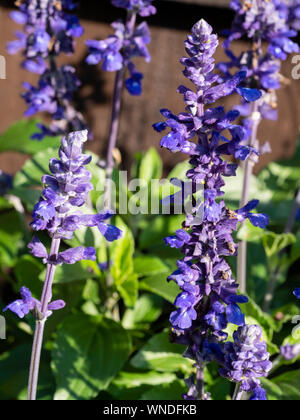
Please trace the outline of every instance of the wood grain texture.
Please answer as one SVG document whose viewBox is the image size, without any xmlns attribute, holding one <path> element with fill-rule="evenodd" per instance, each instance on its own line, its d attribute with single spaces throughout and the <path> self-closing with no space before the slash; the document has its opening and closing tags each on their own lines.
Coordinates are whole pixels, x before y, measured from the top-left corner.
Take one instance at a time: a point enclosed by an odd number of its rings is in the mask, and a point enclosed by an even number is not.
<svg viewBox="0 0 300 420">
<path fill-rule="evenodd" d="M 123 166 L 128 168 L 135 154 L 152 146 L 159 148 L 160 135 L 152 130 L 152 124 L 160 120 L 159 109 L 165 107 L 170 108 L 175 113 L 183 110 L 183 105 L 181 97 L 176 91 L 178 85 L 185 83 L 179 59 L 184 53 L 183 43 L 186 37 L 186 31 L 155 26 L 151 28 L 153 38 L 150 48 L 152 59 L 151 63 L 147 64 L 142 60 L 137 60 L 137 67 L 145 74 L 144 83 L 144 94 L 140 97 L 132 97 L 124 90 L 123 95 L 123 108 L 118 145 L 123 154 Z M 83 62 L 86 54 L 85 40 L 91 38 L 105 38 L 111 31 L 109 25 L 88 20 L 82 20 L 85 31 L 84 37 L 77 42 L 76 53 L 73 57 L 63 57 L 61 62 L 75 65 L 79 77 L 83 83 L 76 101 L 76 105 L 84 114 L 88 123 L 94 134 L 95 140 L 89 144 L 90 148 L 104 157 L 106 149 L 114 74 L 102 72 L 100 68 L 88 66 Z M 270 141 L 273 150 L 271 154 L 263 156 L 257 169 L 278 158 L 287 158 L 294 153 L 300 122 L 300 105 L 298 100 L 300 93 L 300 81 L 291 81 L 290 85 L 284 88 L 279 94 L 279 122 L 263 122 L 259 132 L 259 138 L 263 141 Z M 25 71 L 20 68 L 20 56 L 8 56 L 5 52 L 6 41 L 14 39 L 14 32 L 17 28 L 8 17 L 9 10 L 0 6 L 0 54 L 5 55 L 7 62 L 7 80 L 0 80 L 0 132 L 4 131 L 15 121 L 21 118 L 25 109 L 23 101 L 20 97 L 22 81 L 36 83 L 37 77 Z M 18 170 L 26 157 L 10 153 L 0 154 L 0 168 L 11 173 Z M 166 169 L 170 170 L 181 157 L 164 150 L 160 150 Z M 282 73 L 290 79 L 292 66 L 290 57 L 283 65 Z M 216 60 L 220 60 L 224 58 L 221 46 L 217 52 Z M 240 50 L 248 46 L 239 41 L 236 48 Z M 233 104 L 232 99 L 225 101 L 226 108 Z M 195 16 L 195 21 L 202 16 Z"/>
</svg>

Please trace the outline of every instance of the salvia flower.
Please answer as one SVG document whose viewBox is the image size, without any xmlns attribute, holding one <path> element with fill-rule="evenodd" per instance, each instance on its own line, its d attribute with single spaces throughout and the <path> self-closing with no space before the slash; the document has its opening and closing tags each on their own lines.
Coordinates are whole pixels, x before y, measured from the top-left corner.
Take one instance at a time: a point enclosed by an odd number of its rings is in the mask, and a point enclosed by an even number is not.
<svg viewBox="0 0 300 420">
<path fill-rule="evenodd" d="M 87 141 L 88 135 L 87 130 L 79 132 L 71 133 L 62 139 L 61 146 L 59 152 L 59 159 L 55 158 L 50 160 L 49 168 L 52 175 L 44 175 L 42 179 L 44 189 L 41 197 L 38 203 L 34 206 L 32 228 L 37 231 L 46 230 L 52 238 L 67 239 L 71 239 L 74 232 L 82 226 L 91 227 L 97 227 L 103 236 L 109 241 L 113 241 L 119 238 L 121 234 L 119 229 L 104 222 L 114 214 L 110 211 L 103 211 L 98 214 L 88 215 L 83 213 L 77 209 L 85 204 L 88 195 L 93 188 L 90 181 L 92 176 L 90 172 L 86 170 L 85 166 L 91 162 L 91 157 L 82 153 L 83 144 Z M 82 259 L 95 259 L 95 251 L 88 249 L 76 248 L 64 252 L 59 255 L 58 260 L 67 263 L 73 263 Z M 33 254 L 38 257 L 47 258 L 47 253 L 35 237 L 30 246 Z"/>
<path fill-rule="evenodd" d="M 31 116 L 41 112 L 48 112 L 54 121 L 49 128 L 40 123 L 37 128 L 40 130 L 31 137 L 41 141 L 46 135 L 53 136 L 60 135 L 66 132 L 82 130 L 86 127 L 81 114 L 75 111 L 71 103 L 74 94 L 80 84 L 75 75 L 75 69 L 70 66 L 58 66 L 56 62 L 58 56 L 62 53 L 70 55 L 74 52 L 74 38 L 79 37 L 84 33 L 77 17 L 72 13 L 75 7 L 74 0 L 25 0 L 17 4 L 20 10 L 11 12 L 11 18 L 17 23 L 24 26 L 24 31 L 16 33 L 17 40 L 8 43 L 7 49 L 10 54 L 15 54 L 21 50 L 24 57 L 22 65 L 26 70 L 40 75 L 37 87 L 24 82 L 23 86 L 27 91 L 22 95 L 28 106 L 25 116 Z"/>
<path fill-rule="evenodd" d="M 148 63 L 151 58 L 147 46 L 151 40 L 150 32 L 147 23 L 143 22 L 136 26 L 136 15 L 147 16 L 156 12 L 151 0 L 112 0 L 113 5 L 127 9 L 127 19 L 125 23 L 121 21 L 116 21 L 111 25 L 115 33 L 104 40 L 88 40 L 86 43 L 89 48 L 88 56 L 86 60 L 88 64 L 95 65 L 102 62 L 102 70 L 111 72 L 128 69 L 130 77 L 126 79 L 125 84 L 128 91 L 131 95 L 139 96 L 142 92 L 142 84 L 143 74 L 137 71 L 132 59 L 136 57 L 143 57 Z"/>
<path fill-rule="evenodd" d="M 242 327 L 245 325 L 245 318 L 239 305 L 248 301 L 246 297 L 238 294 L 238 285 L 225 258 L 236 255 L 237 247 L 232 236 L 239 223 L 248 219 L 256 226 L 265 227 L 268 221 L 267 216 L 253 213 L 258 204 L 257 199 L 241 209 L 234 211 L 228 209 L 222 198 L 225 177 L 235 176 L 237 165 L 224 160 L 222 156 L 225 155 L 244 160 L 257 153 L 256 149 L 241 145 L 247 134 L 244 128 L 233 123 L 239 115 L 238 111 L 225 112 L 224 107 L 210 108 L 205 107 L 226 96 L 238 92 L 249 100 L 256 100 L 261 93 L 254 89 L 244 91 L 239 87 L 246 76 L 246 72 L 239 72 L 220 84 L 218 75 L 214 71 L 214 53 L 218 44 L 217 36 L 213 34 L 211 26 L 201 19 L 193 28 L 185 44 L 188 57 L 181 58 L 181 62 L 185 67 L 183 74 L 195 85 L 195 91 L 182 85 L 178 89 L 186 105 L 186 112 L 175 115 L 167 109 L 160 110 L 166 120 L 153 125 L 158 132 L 170 130 L 161 140 L 161 146 L 175 152 L 179 151 L 190 156 L 191 169 L 187 172 L 188 184 L 177 180 L 171 182 L 183 189 L 170 198 L 172 202 L 189 200 L 191 208 L 181 229 L 177 230 L 175 235 L 165 239 L 166 244 L 181 250 L 184 257 L 177 262 L 178 269 L 169 276 L 168 280 L 175 281 L 181 290 L 175 301 L 176 310 L 170 316 L 174 340 L 188 346 L 184 356 L 195 361 L 197 369 L 201 370 L 205 364 L 221 357 L 222 353 L 217 344 L 227 339 L 226 329 L 229 323 Z M 188 385 L 190 389 L 186 396 L 189 399 L 195 398 L 200 385 L 191 378 Z M 203 199 L 198 202 L 195 197 L 203 189 Z M 230 140 L 223 135 L 226 129 L 230 134 Z M 201 399 L 206 394 L 202 392 Z M 188 192 L 185 188 L 189 184 Z"/>
<path fill-rule="evenodd" d="M 255 88 L 261 91 L 262 95 L 257 103 L 258 115 L 251 115 L 251 109 L 249 105 L 246 101 L 242 101 L 242 105 L 237 108 L 241 112 L 243 117 L 247 117 L 244 122 L 250 133 L 253 123 L 253 118 L 258 117 L 273 120 L 277 120 L 277 101 L 276 92 L 281 86 L 284 81 L 284 77 L 280 73 L 281 61 L 286 59 L 288 54 L 299 52 L 299 45 L 290 39 L 297 35 L 296 31 L 291 29 L 288 20 L 287 6 L 280 0 L 251 0 L 247 1 L 237 0 L 232 0 L 231 7 L 235 12 L 235 18 L 231 30 L 226 31 L 227 39 L 224 44 L 226 54 L 227 54 L 229 61 L 217 65 L 223 74 L 221 80 L 225 80 L 231 76 L 232 70 L 247 71 L 247 76 L 242 83 L 243 88 Z M 252 41 L 252 48 L 237 55 L 231 50 L 231 42 L 242 37 L 246 37 Z M 263 43 L 267 43 L 267 51 L 265 52 L 263 47 Z"/>
<path fill-rule="evenodd" d="M 88 196 L 93 187 L 90 181 L 93 175 L 84 167 L 91 162 L 91 156 L 83 154 L 82 149 L 88 138 L 87 130 L 71 133 L 62 139 L 58 158 L 51 159 L 49 165 L 51 175 L 43 175 L 42 180 L 44 188 L 41 196 L 33 211 L 33 221 L 31 225 L 35 231 L 46 231 L 51 238 L 59 243 L 62 240 L 67 240 L 72 238 L 75 231 L 83 227 L 96 227 L 107 241 L 111 242 L 120 238 L 121 232 L 118 228 L 105 222 L 113 216 L 113 211 L 106 210 L 96 214 L 85 214 L 79 210 L 86 202 Z M 33 256 L 43 259 L 44 264 L 54 265 L 73 264 L 82 260 L 96 260 L 96 250 L 92 247 L 85 248 L 81 246 L 54 253 L 50 253 L 35 234 L 28 246 Z M 22 317 L 36 308 L 40 311 L 41 303 L 34 299 L 28 289 L 22 287 L 21 292 L 22 300 L 18 300 L 7 306 L 5 310 L 9 309 Z M 63 307 L 61 301 L 49 303 L 47 313 L 42 315 L 46 317 L 51 315 L 51 311 Z"/>
<path fill-rule="evenodd" d="M 300 31 L 300 1 L 298 0 L 288 0 L 287 2 L 287 6 L 288 12 L 287 10 L 288 15 L 287 19 L 289 26 L 293 29 L 297 31 Z"/>
<path fill-rule="evenodd" d="M 31 293 L 29 289 L 25 287 L 21 287 L 20 292 L 22 298 L 15 301 L 6 306 L 3 310 L 3 312 L 9 310 L 17 315 L 21 320 L 25 316 L 30 312 L 36 310 L 41 311 L 41 302 L 34 298 L 33 298 Z M 62 300 L 56 300 L 48 304 L 46 316 L 47 318 L 51 315 L 53 310 L 57 310 L 61 309 L 65 307 L 65 302 Z"/>
<path fill-rule="evenodd" d="M 128 10 L 133 11 L 144 17 L 146 17 L 156 13 L 156 8 L 152 5 L 153 1 L 154 0 L 112 0 L 112 4 L 117 7 L 120 7 Z"/>
<path fill-rule="evenodd" d="M 300 288 L 296 288 L 298 289 L 295 289 L 294 294 L 299 300 L 300 298 Z"/>
<path fill-rule="evenodd" d="M 288 344 L 280 347 L 280 353 L 285 360 L 290 361 L 300 356 L 300 343 L 293 345 Z"/>
<path fill-rule="evenodd" d="M 266 400 L 266 393 L 261 389 L 260 377 L 266 377 L 272 368 L 272 364 L 269 360 L 270 356 L 267 350 L 267 346 L 262 337 L 262 329 L 256 325 L 246 325 L 238 328 L 233 334 L 234 342 L 228 342 L 224 344 L 224 366 L 220 371 L 221 375 L 232 381 L 240 384 L 240 390 L 250 393 L 254 393 L 251 399 L 258 400 Z"/>
</svg>

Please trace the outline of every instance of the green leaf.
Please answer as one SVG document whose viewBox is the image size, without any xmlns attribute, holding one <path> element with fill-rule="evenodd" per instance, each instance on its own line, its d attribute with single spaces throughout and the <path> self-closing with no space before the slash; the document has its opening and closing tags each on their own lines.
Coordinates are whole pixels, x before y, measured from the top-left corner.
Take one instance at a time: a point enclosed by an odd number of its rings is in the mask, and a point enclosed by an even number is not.
<svg viewBox="0 0 300 420">
<path fill-rule="evenodd" d="M 57 155 L 57 149 L 47 148 L 42 151 L 34 155 L 31 159 L 27 160 L 22 168 L 16 175 L 14 179 L 14 183 L 12 193 L 21 199 L 27 206 L 30 211 L 31 211 L 38 200 L 41 193 L 42 189 L 41 179 L 43 175 L 49 173 L 49 160 Z"/>
<path fill-rule="evenodd" d="M 169 248 L 165 245 L 163 239 L 170 235 L 174 235 L 174 233 L 182 224 L 185 218 L 185 215 L 177 215 L 175 216 L 158 216 L 152 219 L 147 223 L 141 226 L 141 232 L 139 238 L 139 249 L 144 250 L 149 250 L 153 254 L 157 254 L 160 258 L 162 254 L 162 251 L 169 252 Z"/>
<path fill-rule="evenodd" d="M 253 226 L 249 220 L 246 220 L 245 222 L 239 230 L 238 235 L 238 239 L 243 241 L 252 242 L 256 242 L 261 240 L 265 233 L 264 230 L 258 227 Z"/>
<path fill-rule="evenodd" d="M 146 181 L 148 183 L 149 183 L 154 179 L 160 179 L 162 175 L 162 161 L 160 156 L 156 150 L 157 149 L 151 148 L 150 148 L 145 155 L 142 160 L 140 166 L 139 174 L 139 178 Z"/>
<path fill-rule="evenodd" d="M 149 276 L 158 274 L 168 272 L 169 268 L 162 260 L 157 257 L 153 256 L 139 256 L 135 258 L 134 259 L 134 270 L 140 277 L 145 276 Z"/>
<path fill-rule="evenodd" d="M 273 232 L 265 232 L 265 233 L 262 238 L 262 239 L 266 254 L 269 259 L 273 257 L 278 255 L 280 251 L 284 249 L 288 246 L 296 242 L 295 236 L 293 234 L 289 233 L 277 234 Z"/>
<path fill-rule="evenodd" d="M 263 387 L 266 391 L 268 400 L 274 401 L 281 400 L 283 396 L 280 387 L 272 382 L 272 381 L 266 378 L 261 378 L 262 385 Z"/>
<path fill-rule="evenodd" d="M 22 219 L 19 213 L 15 211 L 10 211 L 10 212 L 2 214 L 0 220 L 0 264 L 5 267 L 12 267 L 15 263 L 15 261 L 19 251 L 23 244 L 23 226 Z"/>
<path fill-rule="evenodd" d="M 225 201 L 228 202 L 233 210 L 239 208 L 243 185 L 242 184 L 241 179 L 243 179 L 243 169 L 239 167 L 237 170 L 237 175 L 231 178 L 229 183 L 228 181 L 222 190 L 225 192 Z M 254 199 L 258 199 L 262 203 L 269 202 L 272 196 L 272 192 L 267 188 L 262 189 L 260 180 L 255 176 L 253 176 L 251 182 L 251 188 L 249 200 Z"/>
<path fill-rule="evenodd" d="M 168 176 L 169 181 L 170 180 L 174 178 L 177 178 L 183 181 L 186 179 L 187 179 L 186 174 L 191 168 L 192 167 L 188 160 L 185 160 L 185 161 L 178 163 L 171 171 Z"/>
<path fill-rule="evenodd" d="M 243 305 L 243 312 L 244 312 L 246 316 L 251 317 L 257 320 L 258 322 L 266 332 L 270 340 L 272 339 L 273 331 L 279 332 L 281 328 L 281 325 L 276 322 L 271 315 L 268 314 L 262 311 L 262 309 L 250 298 L 249 297 L 249 302 Z"/>
<path fill-rule="evenodd" d="M 22 396 L 27 389 L 28 371 L 30 361 L 31 347 L 31 343 L 23 344 L 15 348 L 9 352 L 3 353 L 0 357 L 0 400 L 14 400 L 18 398 L 23 399 Z M 37 399 L 49 399 L 49 393 L 52 397 L 54 390 L 54 379 L 49 368 L 48 353 L 44 351 L 42 357 L 40 369 L 38 388 Z"/>
<path fill-rule="evenodd" d="M 14 273 L 18 281 L 18 289 L 23 286 L 28 287 L 36 298 L 40 298 L 41 290 L 41 282 L 39 281 L 39 277 L 44 268 L 43 264 L 35 258 L 30 255 L 25 255 L 18 259 L 14 269 Z"/>
<path fill-rule="evenodd" d="M 133 273 L 133 274 L 129 275 L 121 284 L 117 285 L 117 288 L 120 293 L 121 296 L 124 300 L 125 305 L 128 307 L 133 307 L 138 297 L 138 290 L 139 288 L 138 277 L 137 275 Z"/>
<path fill-rule="evenodd" d="M 90 316 L 79 314 L 68 316 L 61 325 L 54 342 L 52 356 L 52 367 L 56 380 L 57 388 L 54 400 L 69 400 L 90 399 L 97 396 L 100 391 L 106 389 L 111 381 L 122 368 L 129 355 L 131 347 L 130 337 L 127 333 L 120 325 L 109 319 L 104 318 L 100 316 Z"/>
<path fill-rule="evenodd" d="M 172 382 L 176 379 L 176 375 L 172 373 L 164 373 L 151 371 L 143 373 L 135 372 L 120 372 L 118 376 L 113 380 L 109 387 L 108 391 L 115 399 L 122 400 L 136 400 L 140 399 L 142 395 L 146 392 L 150 390 L 155 386 L 159 386 L 159 387 L 163 384 L 167 384 Z"/>
<path fill-rule="evenodd" d="M 112 244 L 110 248 L 111 252 L 111 256 L 113 263 L 111 270 L 112 275 L 116 284 L 119 285 L 123 283 L 127 277 L 133 273 L 133 263 L 134 243 L 134 239 L 132 234 L 128 227 L 125 224 L 120 217 L 117 217 L 115 224 L 118 228 L 122 230 L 122 237 L 117 241 Z"/>
<path fill-rule="evenodd" d="M 140 281 L 140 289 L 142 289 L 154 293 L 172 303 L 174 303 L 176 296 L 179 294 L 180 290 L 178 286 L 174 281 L 168 283 L 167 278 L 169 274 L 162 273 L 151 277 L 147 277 Z"/>
<path fill-rule="evenodd" d="M 61 266 L 57 266 L 54 277 L 54 284 L 59 283 L 69 283 L 77 281 L 81 281 L 86 280 L 93 277 L 93 273 L 91 273 L 88 269 L 84 267 L 84 262 L 78 262 L 78 263 L 70 265 L 65 264 Z M 43 282 L 45 277 L 46 269 L 40 274 L 39 279 Z"/>
<path fill-rule="evenodd" d="M 35 125 L 40 121 L 36 120 L 29 120 L 25 119 L 12 124 L 4 134 L 0 135 L 0 153 L 7 151 L 13 151 L 32 155 L 39 152 L 43 151 L 50 147 L 54 148 L 58 148 L 60 144 L 60 137 L 54 137 L 46 136 L 43 141 L 31 140 L 31 136 L 35 133 L 39 131 Z"/>
<path fill-rule="evenodd" d="M 283 374 L 272 379 L 272 383 L 279 388 L 276 390 L 280 389 L 280 394 L 276 396 L 278 400 L 300 400 L 300 391 L 299 387 L 300 379 L 300 370 L 296 370 L 294 371 L 290 371 Z"/>
<path fill-rule="evenodd" d="M 143 294 L 137 301 L 133 309 L 127 309 L 123 317 L 122 324 L 124 328 L 128 329 L 132 329 L 145 328 L 145 327 L 158 319 L 162 312 L 162 306 L 163 302 L 161 298 L 155 295 L 149 294 Z"/>
<path fill-rule="evenodd" d="M 134 271 L 133 259 L 134 249 L 134 239 L 131 231 L 125 224 L 120 217 L 117 217 L 115 224 L 123 233 L 122 238 L 112 244 L 111 243 L 110 251 L 111 259 L 113 262 L 111 269 L 111 274 L 114 280 L 114 284 L 124 300 L 125 304 L 130 307 L 134 306 L 136 300 L 138 296 L 138 278 Z"/>
<path fill-rule="evenodd" d="M 167 383 L 161 384 L 158 388 L 158 386 L 153 387 L 152 389 L 146 392 L 142 395 L 140 399 L 149 401 L 154 400 L 159 401 L 178 400 L 182 400 L 182 394 L 187 392 L 187 387 L 183 380 L 178 380 L 178 379 L 173 382 L 166 384 Z"/>
<path fill-rule="evenodd" d="M 185 350 L 185 346 L 177 344 L 171 343 L 170 344 L 168 332 L 163 332 L 153 336 L 131 360 L 131 365 L 137 368 L 144 369 L 152 369 L 163 372 L 173 372 L 180 371 L 187 372 L 191 371 L 193 363 L 191 360 L 183 358 L 182 355 Z"/>
</svg>

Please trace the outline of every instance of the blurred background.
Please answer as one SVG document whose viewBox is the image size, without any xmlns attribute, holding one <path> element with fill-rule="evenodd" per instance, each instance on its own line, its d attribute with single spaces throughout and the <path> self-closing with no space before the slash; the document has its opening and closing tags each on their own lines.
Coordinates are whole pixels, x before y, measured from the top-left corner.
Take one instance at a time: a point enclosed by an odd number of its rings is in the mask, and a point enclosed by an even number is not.
<svg viewBox="0 0 300 420">
<path fill-rule="evenodd" d="M 201 18 L 205 18 L 219 35 L 232 23 L 233 14 L 229 7 L 229 0 L 156 0 L 157 14 L 147 19 L 151 28 L 152 40 L 150 47 L 152 62 L 147 65 L 141 58 L 138 67 L 145 75 L 143 96 L 139 97 L 131 97 L 124 91 L 124 110 L 121 121 L 119 144 L 122 154 L 124 168 L 129 168 L 136 152 L 147 150 L 151 145 L 159 149 L 159 135 L 152 130 L 152 124 L 160 119 L 159 108 L 170 107 L 175 113 L 182 110 L 182 100 L 176 89 L 184 80 L 181 73 L 182 67 L 179 63 L 179 59 L 184 53 L 183 43 L 192 25 Z M 82 111 L 94 135 L 94 141 L 87 147 L 105 157 L 114 74 L 101 71 L 100 66 L 89 66 L 84 63 L 87 51 L 85 44 L 86 39 L 102 39 L 111 33 L 110 23 L 124 15 L 124 10 L 112 7 L 109 0 L 98 2 L 91 0 L 81 0 L 78 13 L 85 32 L 84 36 L 77 40 L 75 54 L 71 57 L 63 56 L 60 62 L 75 65 L 82 85 L 76 98 L 76 108 Z M 291 78 L 292 62 L 290 57 L 283 65 L 282 74 L 291 81 L 279 93 L 279 123 L 264 121 L 260 128 L 259 137 L 262 142 L 269 141 L 272 147 L 272 153 L 262 157 L 256 169 L 258 171 L 271 161 L 290 158 L 294 153 L 299 132 L 300 118 L 300 105 L 298 100 L 300 93 L 300 82 Z M 14 0 L 0 0 L 0 54 L 6 57 L 7 73 L 7 80 L 0 80 L 0 133 L 4 132 L 14 121 L 21 119 L 26 106 L 20 96 L 23 80 L 36 84 L 36 76 L 20 68 L 21 55 L 10 56 L 6 52 L 6 43 L 14 39 L 14 32 L 19 29 L 9 17 L 10 10 L 14 7 Z M 7 152 L 0 154 L 0 169 L 12 174 L 19 170 L 27 156 Z M 164 150 L 160 151 L 167 172 L 173 167 L 180 157 Z M 246 48 L 241 40 L 234 44 L 237 51 Z M 223 52 L 220 44 L 216 57 L 217 61 L 222 60 Z"/>
</svg>

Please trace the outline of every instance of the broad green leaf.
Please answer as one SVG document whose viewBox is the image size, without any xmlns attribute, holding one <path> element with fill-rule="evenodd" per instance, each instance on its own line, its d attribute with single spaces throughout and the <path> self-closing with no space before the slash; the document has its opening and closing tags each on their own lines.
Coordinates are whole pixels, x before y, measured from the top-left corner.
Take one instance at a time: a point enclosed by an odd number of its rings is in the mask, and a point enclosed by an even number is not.
<svg viewBox="0 0 300 420">
<path fill-rule="evenodd" d="M 30 211 L 31 211 L 38 200 L 41 193 L 42 189 L 41 179 L 44 174 L 49 174 L 49 160 L 57 155 L 57 150 L 50 148 L 44 148 L 44 150 L 34 155 L 31 159 L 27 160 L 22 168 L 16 175 L 14 178 L 14 181 L 12 193 L 21 199 L 26 205 Z"/>
<path fill-rule="evenodd" d="M 118 290 L 120 294 L 123 299 L 126 306 L 129 307 L 133 307 L 138 297 L 138 293 L 139 287 L 138 276 L 133 273 L 127 277 L 121 284 L 117 285 Z"/>
<path fill-rule="evenodd" d="M 32 343 L 25 343 L 7 352 L 3 353 L 0 357 L 0 400 L 9 400 L 22 399 L 27 389 L 28 373 Z M 50 399 L 54 392 L 54 379 L 49 368 L 49 356 L 47 352 L 43 351 L 41 362 L 39 380 L 38 386 L 37 399 Z"/>
<path fill-rule="evenodd" d="M 94 276 L 92 272 L 84 267 L 84 262 L 80 262 L 70 265 L 64 264 L 61 266 L 57 266 L 54 277 L 54 283 L 69 283 L 77 281 L 81 281 L 86 280 Z M 43 282 L 45 277 L 46 269 L 40 274 L 39 279 Z"/>
<path fill-rule="evenodd" d="M 272 383 L 276 385 L 280 390 L 281 394 L 278 399 L 281 400 L 300 400 L 300 391 L 299 387 L 300 379 L 300 370 L 293 370 L 295 371 L 290 371 L 283 374 L 272 379 Z"/>
<path fill-rule="evenodd" d="M 90 316 L 79 314 L 68 316 L 61 325 L 54 343 L 52 354 L 52 367 L 56 380 L 57 387 L 54 400 L 80 400 L 84 399 L 88 400 L 96 396 L 102 390 L 106 389 L 111 381 L 122 368 L 129 355 L 131 347 L 130 337 L 127 333 L 120 325 L 113 321 L 99 316 Z"/>
<path fill-rule="evenodd" d="M 141 385 L 159 385 L 163 383 L 169 383 L 176 379 L 176 375 L 171 373 L 160 373 L 153 371 L 143 373 L 135 372 L 120 372 L 117 377 L 113 380 L 113 384 L 122 387 L 129 387 L 127 388 L 137 387 Z"/>
<path fill-rule="evenodd" d="M 41 290 L 41 282 L 39 281 L 39 277 L 44 268 L 43 264 L 39 260 L 35 258 L 30 255 L 25 255 L 18 259 L 14 269 L 14 273 L 18 281 L 18 289 L 23 286 L 28 287 L 36 298 L 40 298 Z"/>
<path fill-rule="evenodd" d="M 132 359 L 130 364 L 136 368 L 145 369 L 152 369 L 163 372 L 171 372 L 182 371 L 187 372 L 191 371 L 193 363 L 191 360 L 181 357 L 185 350 L 185 346 L 177 344 L 171 343 L 170 344 L 168 332 L 163 332 L 152 337 Z"/>
<path fill-rule="evenodd" d="M 133 263 L 134 243 L 134 239 L 132 234 L 128 227 L 125 224 L 120 217 L 117 217 L 115 224 L 118 228 L 122 230 L 122 237 L 118 240 L 113 243 L 110 248 L 111 252 L 110 251 L 111 258 L 113 262 L 111 270 L 112 275 L 116 284 L 117 285 L 121 285 L 126 279 L 129 276 L 133 273 Z"/>
<path fill-rule="evenodd" d="M 150 324 L 158 319 L 162 312 L 162 306 L 163 302 L 161 298 L 158 296 L 150 294 L 145 294 L 137 300 L 135 305 L 133 309 L 127 309 L 123 317 L 122 324 L 124 328 L 129 329 L 134 329 L 143 328 Z"/>
<path fill-rule="evenodd" d="M 121 238 L 113 243 L 110 248 L 110 256 L 113 263 L 110 271 L 114 280 L 114 284 L 124 300 L 125 304 L 130 307 L 134 306 L 136 300 L 138 296 L 138 276 L 134 272 L 133 258 L 134 250 L 134 239 L 131 231 L 125 224 L 120 217 L 117 217 L 115 224 L 123 233 Z"/>
<path fill-rule="evenodd" d="M 49 147 L 54 148 L 58 148 L 60 144 L 60 137 L 54 137 L 46 136 L 43 141 L 31 140 L 31 136 L 35 133 L 39 131 L 35 125 L 40 121 L 33 119 L 35 120 L 25 120 L 25 119 L 15 123 L 11 126 L 8 129 L 4 134 L 0 135 L 0 153 L 6 151 L 13 151 L 32 155 L 39 152 L 43 151 Z"/>
<path fill-rule="evenodd" d="M 295 236 L 291 233 L 277 234 L 273 232 L 265 232 L 265 233 L 262 238 L 262 239 L 266 254 L 269 259 L 273 257 L 278 255 L 280 251 L 284 249 L 288 246 L 296 242 Z"/>
<path fill-rule="evenodd" d="M 11 209 L 13 208 L 13 206 L 8 200 L 1 196 L 0 197 L 0 209 L 1 211 Z"/>
<path fill-rule="evenodd" d="M 149 277 L 144 278 L 140 282 L 140 289 L 142 289 L 154 293 L 172 303 L 174 302 L 177 295 L 179 294 L 180 290 L 178 286 L 175 282 L 168 282 L 167 279 L 168 276 L 171 272 L 168 274 L 164 273 Z"/>
<path fill-rule="evenodd" d="M 244 312 L 246 316 L 251 317 L 257 320 L 258 322 L 266 332 L 270 340 L 272 339 L 273 331 L 280 331 L 281 327 L 281 325 L 274 320 L 272 316 L 262 311 L 262 309 L 250 298 L 249 297 L 249 302 L 245 304 L 242 305 L 243 312 Z"/>
<path fill-rule="evenodd" d="M 245 222 L 239 230 L 238 232 L 238 236 L 237 236 L 239 240 L 250 242 L 256 242 L 261 240 L 261 239 L 264 235 L 264 230 L 258 227 L 253 226 L 248 219 Z"/>
<path fill-rule="evenodd" d="M 134 259 L 134 271 L 140 276 L 149 276 L 158 274 L 166 272 L 168 272 L 169 268 L 162 260 L 157 257 L 148 255 L 142 255 L 144 256 L 139 256 L 135 258 Z"/>
<path fill-rule="evenodd" d="M 230 182 L 227 182 L 225 186 L 221 189 L 225 192 L 225 201 L 228 202 L 233 210 L 240 207 L 240 202 L 242 194 L 243 183 L 241 181 L 243 178 L 243 169 L 239 167 L 237 170 L 237 176 L 230 178 Z M 251 182 L 251 188 L 249 200 L 254 199 L 258 199 L 261 204 L 270 201 L 273 193 L 266 188 L 262 189 L 260 180 L 255 176 L 253 176 Z M 259 207 L 259 211 L 262 209 Z"/>
<path fill-rule="evenodd" d="M 115 399 L 122 400 L 136 400 L 140 399 L 143 394 L 148 391 L 152 389 L 152 387 L 157 386 L 159 387 L 163 384 L 167 384 L 171 383 L 176 379 L 176 375 L 172 373 L 165 373 L 159 372 L 152 371 L 143 373 L 135 372 L 120 372 L 118 376 L 113 380 L 109 387 L 108 391 Z"/>
<path fill-rule="evenodd" d="M 212 384 L 208 387 L 207 391 L 211 394 L 212 398 L 212 400 L 217 401 L 226 400 L 230 398 L 232 385 L 231 384 L 227 379 L 223 378 L 219 377 L 221 378 L 214 379 Z"/>
<path fill-rule="evenodd" d="M 274 383 L 270 380 L 266 378 L 261 378 L 262 385 L 263 387 L 266 391 L 268 400 L 274 401 L 281 400 L 283 396 L 282 391 L 279 386 Z"/>
<path fill-rule="evenodd" d="M 10 211 L 1 215 L 0 220 L 0 264 L 4 267 L 10 267 L 14 265 L 17 256 L 19 251 L 23 244 L 23 232 L 24 226 L 20 214 L 15 211 Z"/>
<path fill-rule="evenodd" d="M 160 386 L 156 386 L 151 389 L 143 394 L 140 399 L 143 400 L 155 400 L 159 401 L 178 400 L 182 400 L 182 394 L 187 393 L 187 387 L 183 380 L 176 379 L 174 382 L 161 384 Z M 153 405 L 153 413 L 158 409 L 158 405 Z"/>
<path fill-rule="evenodd" d="M 98 304 L 101 302 L 99 295 L 99 285 L 96 280 L 88 279 L 85 283 L 85 285 L 83 291 L 83 298 L 88 301 L 90 301 L 97 305 Z"/>
<path fill-rule="evenodd" d="M 160 156 L 156 150 L 157 149 L 151 148 L 150 148 L 145 155 L 142 160 L 140 166 L 139 174 L 139 178 L 146 181 L 148 183 L 149 183 L 154 179 L 160 179 L 162 175 L 162 161 Z"/>
<path fill-rule="evenodd" d="M 185 215 L 178 215 L 174 216 L 158 216 L 145 223 L 140 226 L 141 232 L 139 238 L 139 250 L 149 250 L 152 254 L 156 254 L 160 257 L 162 257 L 163 252 L 170 252 L 169 248 L 165 244 L 163 240 L 166 237 L 170 235 L 174 235 L 174 233 L 182 224 L 185 218 Z"/>
<path fill-rule="evenodd" d="M 185 160 L 185 161 L 178 163 L 171 171 L 168 176 L 169 181 L 170 180 L 173 178 L 177 178 L 183 181 L 186 179 L 187 179 L 186 174 L 191 167 L 191 165 L 189 162 L 189 160 Z"/>
</svg>

